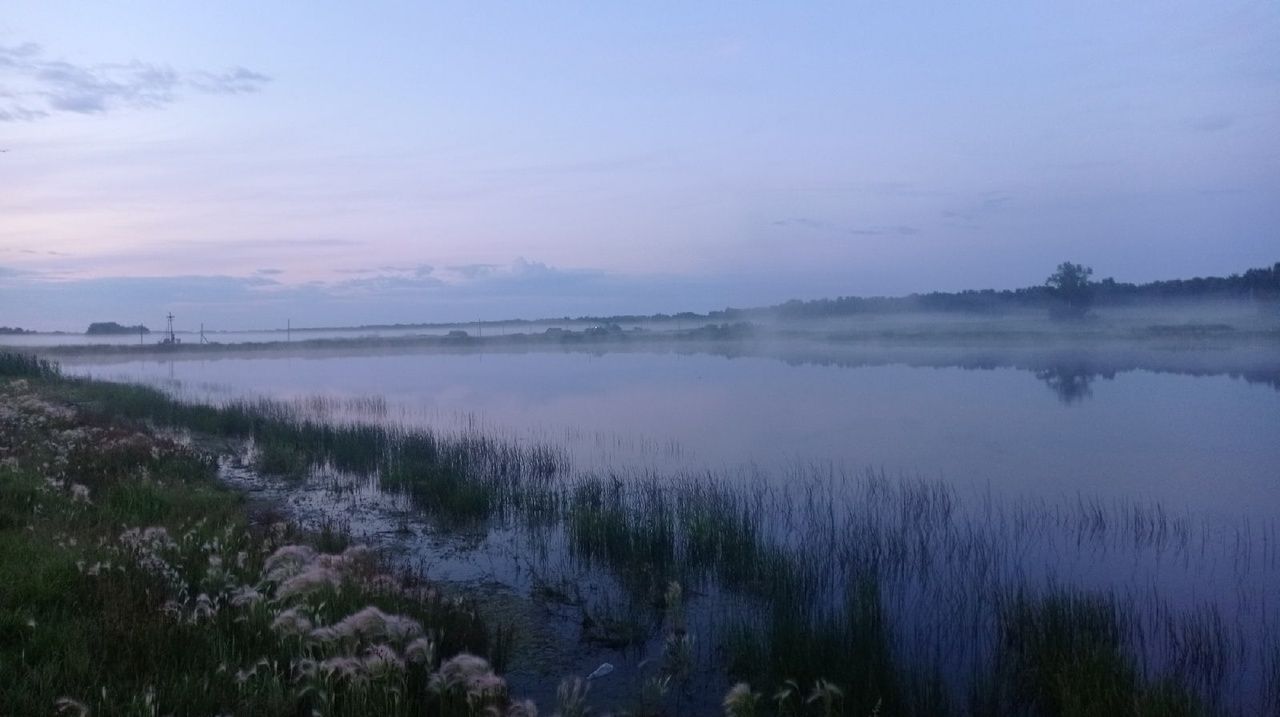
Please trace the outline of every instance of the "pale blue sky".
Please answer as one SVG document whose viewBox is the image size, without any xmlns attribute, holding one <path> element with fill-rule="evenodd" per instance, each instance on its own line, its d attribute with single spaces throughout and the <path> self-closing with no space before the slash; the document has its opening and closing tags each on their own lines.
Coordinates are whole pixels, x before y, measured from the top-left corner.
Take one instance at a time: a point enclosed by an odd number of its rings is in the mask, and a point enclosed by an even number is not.
<svg viewBox="0 0 1280 717">
<path fill-rule="evenodd" d="M 90 2 L 9 1 L 0 19 L 0 269 L 0 323 L 76 330 L 91 320 L 149 321 L 169 310 L 219 327 L 375 322 L 709 309 L 838 294 L 887 294 L 1038 283 L 1059 260 L 1074 259 L 1123 281 L 1232 272 L 1280 260 L 1280 5 L 1274 2 L 870 3 L 549 3 Z"/>
</svg>

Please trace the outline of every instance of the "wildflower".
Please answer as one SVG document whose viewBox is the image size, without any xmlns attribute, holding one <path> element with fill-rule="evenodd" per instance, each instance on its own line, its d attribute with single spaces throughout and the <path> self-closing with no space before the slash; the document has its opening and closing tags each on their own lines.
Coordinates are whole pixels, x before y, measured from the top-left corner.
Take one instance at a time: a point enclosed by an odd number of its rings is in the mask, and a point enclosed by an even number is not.
<svg viewBox="0 0 1280 717">
<path fill-rule="evenodd" d="M 369 673 L 376 676 L 404 671 L 405 663 L 392 647 L 384 644 L 370 646 L 367 651 L 363 661 L 364 669 Z"/>
<path fill-rule="evenodd" d="M 406 644 L 404 653 L 407 661 L 414 664 L 430 665 L 434 662 L 435 648 L 435 644 L 430 638 L 424 637 L 420 637 Z"/>
<path fill-rule="evenodd" d="M 488 662 L 482 658 L 466 653 L 459 653 L 443 663 L 437 671 L 431 675 L 428 684 L 430 690 L 437 693 L 443 693 L 458 689 L 463 690 L 473 697 L 500 696 L 506 689 L 505 680 L 494 674 Z"/>
<path fill-rule="evenodd" d="M 298 660 L 290 663 L 290 665 L 294 672 L 295 680 L 299 682 L 315 678 L 319 665 L 315 660 L 310 658 L 302 658 Z"/>
<path fill-rule="evenodd" d="M 324 660 L 319 667 L 320 671 L 330 677 L 351 680 L 362 680 L 365 676 L 363 662 L 357 658 L 346 656 L 339 656 Z"/>
<path fill-rule="evenodd" d="M 333 570 L 317 566 L 313 566 L 293 576 L 282 582 L 276 592 L 276 599 L 285 600 L 295 596 L 302 595 L 327 587 L 336 587 L 341 584 L 342 576 Z"/>
<path fill-rule="evenodd" d="M 749 684 L 745 682 L 739 682 L 730 689 L 723 702 L 726 717 L 754 717 L 760 697 L 758 693 L 752 692 Z"/>
<path fill-rule="evenodd" d="M 392 594 L 400 593 L 400 585 L 398 581 L 390 575 L 380 574 L 364 582 L 366 588 L 370 591 L 375 593 Z"/>
<path fill-rule="evenodd" d="M 296 608 L 291 608 L 278 614 L 271 624 L 272 630 L 286 637 L 300 636 L 308 634 L 312 628 L 312 624 L 309 618 Z"/>
<path fill-rule="evenodd" d="M 155 553 L 178 548 L 177 544 L 173 541 L 164 527 L 150 527 L 143 529 L 134 527 L 129 529 L 122 533 L 119 539 L 121 543 L 135 553 Z"/>
<path fill-rule="evenodd" d="M 341 555 L 344 560 L 352 564 L 367 563 L 372 561 L 375 556 L 371 548 L 363 544 L 354 544 L 345 549 Z"/>
<path fill-rule="evenodd" d="M 207 594 L 201 593 L 196 599 L 192 615 L 193 621 L 198 621 L 211 618 L 216 615 L 217 609 Z"/>
<path fill-rule="evenodd" d="M 422 635 L 422 627 L 417 621 L 404 616 L 387 614 L 375 607 L 369 606 L 345 618 L 334 625 L 317 629 L 311 632 L 311 639 L 320 642 L 378 640 L 388 640 L 399 644 Z"/>
<path fill-rule="evenodd" d="M 279 548 L 265 561 L 263 568 L 263 578 L 269 581 L 279 583 L 301 572 L 315 560 L 316 552 L 308 546 L 296 545 L 287 545 Z"/>
<path fill-rule="evenodd" d="M 467 691 L 468 697 L 475 700 L 500 699 L 505 695 L 507 688 L 505 680 L 493 672 L 488 672 L 477 676 L 469 682 Z"/>
<path fill-rule="evenodd" d="M 90 496 L 90 492 L 88 487 L 82 484 L 76 483 L 71 484 L 71 495 L 74 502 L 91 503 Z"/>
<path fill-rule="evenodd" d="M 246 585 L 241 585 L 231 592 L 230 603 L 233 607 L 240 608 L 253 605 L 261 601 L 263 596 L 254 588 Z"/>
</svg>

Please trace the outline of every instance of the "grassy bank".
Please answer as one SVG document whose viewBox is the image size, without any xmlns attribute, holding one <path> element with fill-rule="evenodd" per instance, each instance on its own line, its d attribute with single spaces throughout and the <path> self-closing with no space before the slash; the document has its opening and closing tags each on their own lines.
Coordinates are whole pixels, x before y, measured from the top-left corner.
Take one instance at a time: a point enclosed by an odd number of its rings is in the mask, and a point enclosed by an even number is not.
<svg viewBox="0 0 1280 717">
<path fill-rule="evenodd" d="M 444 529 L 455 524 L 516 526 L 546 550 L 564 549 L 583 571 L 602 571 L 636 604 L 650 606 L 662 620 L 662 670 L 633 709 L 654 714 L 678 707 L 676 684 L 689 678 L 694 641 L 712 646 L 715 659 L 731 676 L 768 689 L 737 686 L 725 708 L 735 714 L 1151 714 L 1216 714 L 1238 703 L 1274 710 L 1279 681 L 1264 676 L 1253 684 L 1258 694 L 1233 695 L 1229 672 L 1242 663 L 1275 671 L 1275 658 L 1239 662 L 1236 636 L 1219 624 L 1194 619 L 1155 596 L 1084 592 L 1020 577 L 1015 556 L 1023 542 L 1053 532 L 1076 536 L 1077 543 L 1116 545 L 1153 559 L 1189 560 L 1207 544 L 1192 524 L 1152 509 L 1086 504 L 991 512 L 978 524 L 961 515 L 953 496 L 941 487 L 869 477 L 851 488 L 839 481 L 797 477 L 794 490 L 730 485 L 708 477 L 644 478 L 576 474 L 555 451 L 471 435 L 446 437 L 393 425 L 336 423 L 286 404 L 264 401 L 211 406 L 185 404 L 149 388 L 60 378 L 55 368 L 32 359 L 0 359 L 10 374 L 25 373 L 41 395 L 73 408 L 77 421 L 177 428 L 250 445 L 258 468 L 289 482 L 318 468 L 376 475 L 386 489 L 402 492 Z M 194 501 L 205 492 L 228 506 L 202 505 L 82 521 L 74 511 L 99 511 L 115 504 L 85 480 L 91 502 L 77 502 L 74 491 L 59 497 L 68 512 L 60 525 L 101 525 L 76 545 L 116 540 L 130 527 L 165 526 L 170 536 L 185 536 L 198 516 L 257 545 L 234 578 L 241 585 L 259 585 L 275 615 L 255 623 L 229 618 L 228 635 L 211 650 L 233 672 L 246 669 L 259 645 L 234 630 L 266 633 L 285 610 L 265 563 L 277 543 L 244 527 L 243 508 L 204 472 L 112 458 L 120 491 L 136 491 L 142 464 L 146 479 Z M 360 604 L 374 604 L 438 632 L 437 653 L 491 650 L 487 630 L 444 605 L 394 601 L 342 584 L 351 603 L 321 591 L 308 609 L 309 626 L 338 624 Z M 264 711 L 307 703 L 294 667 L 263 688 Z M 413 709 L 448 710 L 448 702 L 429 690 L 431 670 L 424 666 L 416 678 L 404 676 L 395 689 L 414 691 Z M 307 653 L 311 638 L 277 639 L 275 665 L 336 656 Z M 33 508 L 4 530 L 34 545 L 58 544 L 58 530 L 22 533 L 37 513 Z M 38 490 L 46 460 L 24 459 L 5 482 Z M 188 601 L 210 567 L 197 556 L 185 571 Z M 93 441 L 84 449 L 83 467 L 112 456 Z M 1276 652 L 1276 635 L 1262 635 L 1246 649 Z M 688 598 L 671 589 L 672 582 L 689 587 Z M 1234 570 L 1248 572 L 1247 560 L 1237 559 Z M 403 660 L 408 645 L 391 645 Z M 695 593 L 716 595 L 697 604 Z"/>
<path fill-rule="evenodd" d="M 487 656 L 500 666 L 504 648 L 469 603 L 450 598 L 409 575 L 388 573 L 381 558 L 334 535 L 302 536 L 283 523 L 251 525 L 243 498 L 218 485 L 211 457 L 145 430 L 126 426 L 51 398 L 48 366 L 0 359 L 5 373 L 29 376 L 0 384 L 0 714 L 470 714 L 486 704 L 502 708 L 511 703 L 501 680 L 473 657 L 464 673 L 447 673 L 460 652 Z"/>
</svg>

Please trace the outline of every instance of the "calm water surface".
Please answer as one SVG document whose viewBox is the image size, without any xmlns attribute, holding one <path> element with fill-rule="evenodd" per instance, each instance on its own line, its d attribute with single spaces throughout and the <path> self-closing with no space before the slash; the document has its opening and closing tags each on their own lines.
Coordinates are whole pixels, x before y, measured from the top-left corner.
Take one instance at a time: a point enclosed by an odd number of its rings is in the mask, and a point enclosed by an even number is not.
<svg viewBox="0 0 1280 717">
<path fill-rule="evenodd" d="M 872 468 L 892 476 L 940 479 L 962 490 L 988 491 L 1014 498 L 1133 500 L 1221 515 L 1273 517 L 1280 504 L 1280 394 L 1275 385 L 1219 375 L 1131 370 L 1108 374 L 949 366 L 793 364 L 769 358 L 663 353 L 405 353 L 121 361 L 100 362 L 83 358 L 63 363 L 73 373 L 145 382 L 209 401 L 254 394 L 290 398 L 318 394 L 336 397 L 382 396 L 388 403 L 387 419 L 451 430 L 477 427 L 515 440 L 547 442 L 568 448 L 578 467 L 614 470 L 703 471 L 781 476 L 800 466 L 856 473 Z"/>
</svg>

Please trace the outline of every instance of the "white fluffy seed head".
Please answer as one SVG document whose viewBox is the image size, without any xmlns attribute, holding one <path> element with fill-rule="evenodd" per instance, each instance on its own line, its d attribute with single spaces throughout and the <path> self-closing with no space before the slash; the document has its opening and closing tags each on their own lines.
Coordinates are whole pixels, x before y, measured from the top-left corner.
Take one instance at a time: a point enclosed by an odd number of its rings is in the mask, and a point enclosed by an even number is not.
<svg viewBox="0 0 1280 717">
<path fill-rule="evenodd" d="M 307 635 L 312 630 L 312 623 L 306 615 L 296 608 L 291 608 L 278 614 L 271 624 L 271 629 L 282 636 L 293 637 Z"/>
<path fill-rule="evenodd" d="M 264 563 L 263 570 L 263 576 L 266 580 L 279 583 L 305 570 L 316 558 L 316 551 L 308 546 L 300 545 L 287 545 L 279 548 L 268 557 Z"/>
<path fill-rule="evenodd" d="M 276 599 L 284 600 L 303 595 L 328 587 L 339 587 L 342 582 L 342 575 L 331 569 L 313 565 L 308 567 L 302 572 L 294 575 L 283 581 L 276 590 Z"/>
</svg>

